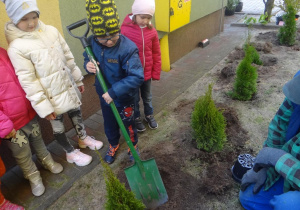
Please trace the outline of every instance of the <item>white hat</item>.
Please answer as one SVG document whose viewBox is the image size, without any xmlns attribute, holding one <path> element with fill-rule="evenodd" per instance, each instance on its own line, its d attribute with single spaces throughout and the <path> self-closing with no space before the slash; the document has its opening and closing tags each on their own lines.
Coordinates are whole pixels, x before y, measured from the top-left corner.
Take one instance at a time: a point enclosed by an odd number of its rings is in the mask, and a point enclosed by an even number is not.
<svg viewBox="0 0 300 210">
<path fill-rule="evenodd" d="M 6 10 L 7 14 L 14 24 L 18 24 L 21 19 L 26 15 L 31 12 L 38 12 L 36 13 L 40 14 L 40 12 L 37 6 L 36 1 L 37 0 L 0 0 L 5 3 Z"/>
<path fill-rule="evenodd" d="M 132 11 L 133 15 L 144 14 L 148 14 L 152 16 L 154 15 L 155 9 L 155 0 L 135 0 L 132 6 Z"/>
</svg>

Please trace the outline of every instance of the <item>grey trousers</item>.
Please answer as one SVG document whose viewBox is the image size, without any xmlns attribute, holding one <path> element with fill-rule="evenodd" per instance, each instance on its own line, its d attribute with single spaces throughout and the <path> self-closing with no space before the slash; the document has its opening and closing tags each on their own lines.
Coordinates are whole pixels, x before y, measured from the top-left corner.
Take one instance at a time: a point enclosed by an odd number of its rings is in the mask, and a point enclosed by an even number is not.
<svg viewBox="0 0 300 210">
<path fill-rule="evenodd" d="M 43 160 L 49 153 L 45 145 L 41 135 L 41 131 L 36 117 L 23 127 L 16 132 L 16 138 L 12 138 L 11 140 L 7 141 L 1 141 L 9 147 L 12 152 L 12 154 L 18 164 L 22 170 L 26 179 L 29 175 L 37 170 L 36 166 L 32 159 L 32 154 L 30 146 L 31 145 L 36 155 L 39 160 Z"/>
</svg>

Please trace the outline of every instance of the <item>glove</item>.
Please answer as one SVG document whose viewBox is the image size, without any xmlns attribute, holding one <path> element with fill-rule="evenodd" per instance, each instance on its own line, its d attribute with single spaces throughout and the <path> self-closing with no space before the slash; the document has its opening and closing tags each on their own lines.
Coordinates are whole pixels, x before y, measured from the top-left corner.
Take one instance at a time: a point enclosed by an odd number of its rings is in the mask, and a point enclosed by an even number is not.
<svg viewBox="0 0 300 210">
<path fill-rule="evenodd" d="M 281 157 L 286 153 L 285 151 L 280 149 L 267 147 L 264 147 L 258 154 L 255 159 L 255 161 L 253 169 L 256 173 L 257 172 L 263 168 L 274 167 L 279 159 Z"/>
<path fill-rule="evenodd" d="M 255 194 L 259 192 L 259 191 L 262 187 L 266 180 L 267 176 L 267 168 L 263 168 L 258 172 L 254 172 L 254 170 L 252 169 L 250 170 L 243 176 L 241 184 L 241 191 L 245 191 L 247 187 L 251 184 L 255 184 L 253 188 L 253 194 Z"/>
</svg>

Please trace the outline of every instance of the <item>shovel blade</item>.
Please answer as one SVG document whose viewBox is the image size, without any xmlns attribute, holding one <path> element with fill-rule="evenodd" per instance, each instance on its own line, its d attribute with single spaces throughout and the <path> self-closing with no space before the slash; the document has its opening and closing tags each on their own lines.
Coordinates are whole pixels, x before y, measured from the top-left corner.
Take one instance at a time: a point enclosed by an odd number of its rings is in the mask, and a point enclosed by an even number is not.
<svg viewBox="0 0 300 210">
<path fill-rule="evenodd" d="M 145 174 L 142 174 L 139 168 L 135 162 L 133 166 L 131 166 L 125 169 L 125 173 L 131 189 L 134 193 L 137 199 L 141 199 L 148 209 L 155 208 L 163 204 L 168 201 L 168 196 L 162 180 L 159 172 L 158 168 L 154 159 L 150 159 L 145 161 L 141 161 L 143 165 L 145 170 Z"/>
</svg>

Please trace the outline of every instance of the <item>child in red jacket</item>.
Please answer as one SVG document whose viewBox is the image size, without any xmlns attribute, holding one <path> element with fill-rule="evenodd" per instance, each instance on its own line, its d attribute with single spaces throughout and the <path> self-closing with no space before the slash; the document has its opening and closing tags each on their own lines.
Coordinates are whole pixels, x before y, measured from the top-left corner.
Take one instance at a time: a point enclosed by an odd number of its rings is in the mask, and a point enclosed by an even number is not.
<svg viewBox="0 0 300 210">
<path fill-rule="evenodd" d="M 158 35 L 156 29 L 152 26 L 150 22 L 155 11 L 155 0 L 135 0 L 132 6 L 132 13 L 126 16 L 121 27 L 121 33 L 127 37 L 134 42 L 137 46 L 139 50 L 139 56 L 144 69 L 144 82 L 141 86 L 135 98 L 135 121 L 138 132 L 142 132 L 146 130 L 146 129 L 141 120 L 139 107 L 140 95 L 143 101 L 144 109 L 145 120 L 148 124 L 151 129 L 155 129 L 159 127 L 153 116 L 152 96 L 151 89 L 151 80 L 159 80 L 161 71 L 161 55 Z"/>
<path fill-rule="evenodd" d="M 44 167 L 53 173 L 60 173 L 63 169 L 62 165 L 54 161 L 51 155 L 47 149 L 42 138 L 40 127 L 37 120 L 36 113 L 27 99 L 25 93 L 21 87 L 12 65 L 6 51 L 0 47 L 0 128 L 0 140 L 10 148 L 13 156 L 23 172 L 25 178 L 29 180 L 32 192 L 35 196 L 39 196 L 43 194 L 45 190 L 40 173 L 32 159 L 32 153 L 30 148 L 30 144 L 35 151 L 37 157 Z M 1 201 L 1 195 L 0 197 L 0 203 Z"/>
</svg>

